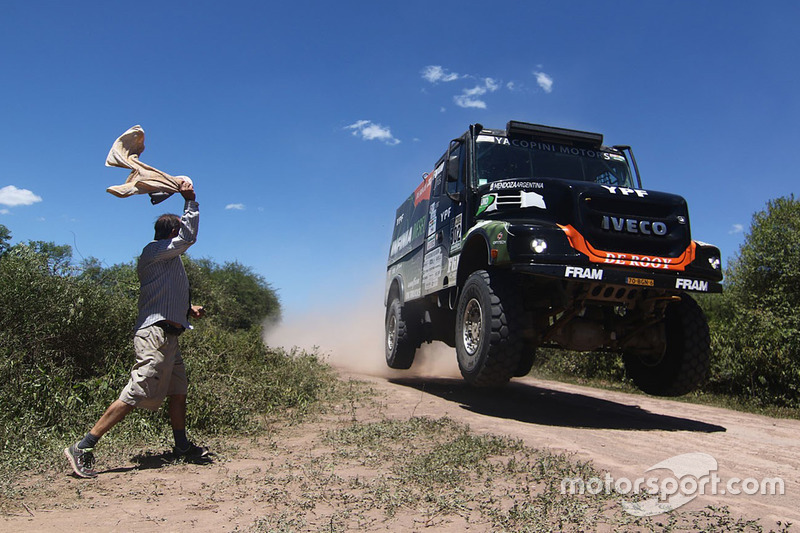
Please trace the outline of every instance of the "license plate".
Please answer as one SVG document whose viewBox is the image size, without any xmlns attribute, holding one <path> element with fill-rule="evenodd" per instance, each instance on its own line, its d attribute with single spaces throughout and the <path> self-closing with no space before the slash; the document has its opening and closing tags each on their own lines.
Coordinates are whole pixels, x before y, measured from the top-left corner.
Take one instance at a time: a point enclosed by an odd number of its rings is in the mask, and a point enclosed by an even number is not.
<svg viewBox="0 0 800 533">
<path fill-rule="evenodd" d="M 632 285 L 643 286 L 647 286 L 651 287 L 654 286 L 654 279 L 643 278 L 627 277 L 627 284 Z"/>
</svg>

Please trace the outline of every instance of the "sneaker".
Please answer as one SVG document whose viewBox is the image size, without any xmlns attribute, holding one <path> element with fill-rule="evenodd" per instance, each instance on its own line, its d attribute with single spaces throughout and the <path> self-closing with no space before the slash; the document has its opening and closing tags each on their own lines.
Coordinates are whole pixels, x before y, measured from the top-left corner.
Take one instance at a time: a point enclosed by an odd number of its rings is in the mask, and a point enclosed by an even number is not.
<svg viewBox="0 0 800 533">
<path fill-rule="evenodd" d="M 211 460 L 211 454 L 208 448 L 202 446 L 198 446 L 191 442 L 186 450 L 180 450 L 177 446 L 173 448 L 173 453 L 176 458 L 180 458 L 188 460 Z"/>
<path fill-rule="evenodd" d="M 80 477 L 85 478 L 95 478 L 98 474 L 93 468 L 95 463 L 95 459 L 93 453 L 93 448 L 80 449 L 77 442 L 69 447 L 65 448 L 64 452 L 70 463 L 75 474 Z"/>
</svg>

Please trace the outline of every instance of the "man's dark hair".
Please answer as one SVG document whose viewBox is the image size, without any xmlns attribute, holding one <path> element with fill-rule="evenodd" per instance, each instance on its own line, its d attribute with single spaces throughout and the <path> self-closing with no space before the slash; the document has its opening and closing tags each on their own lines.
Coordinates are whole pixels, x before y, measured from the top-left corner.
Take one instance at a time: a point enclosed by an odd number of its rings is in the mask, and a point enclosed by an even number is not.
<svg viewBox="0 0 800 533">
<path fill-rule="evenodd" d="M 154 239 L 157 240 L 169 239 L 175 230 L 180 230 L 181 224 L 180 217 L 174 214 L 163 214 L 155 221 L 155 234 Z"/>
</svg>

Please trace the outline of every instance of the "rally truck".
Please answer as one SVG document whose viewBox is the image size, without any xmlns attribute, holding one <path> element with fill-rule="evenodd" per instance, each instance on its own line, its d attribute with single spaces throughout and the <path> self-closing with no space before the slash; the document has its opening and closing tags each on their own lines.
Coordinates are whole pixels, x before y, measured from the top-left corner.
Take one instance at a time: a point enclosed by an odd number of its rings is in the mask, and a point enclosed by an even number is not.
<svg viewBox="0 0 800 533">
<path fill-rule="evenodd" d="M 687 204 L 682 196 L 643 188 L 631 147 L 603 145 L 603 134 L 511 121 L 503 131 L 475 124 L 452 142 L 433 168 L 397 210 L 389 253 L 385 293 L 385 356 L 389 368 L 409 369 L 422 342 L 441 341 L 454 348 L 463 379 L 477 386 L 497 386 L 528 373 L 540 346 L 587 352 L 610 351 L 621 353 L 627 374 L 640 389 L 653 395 L 676 396 L 692 391 L 705 379 L 709 366 L 710 341 L 707 320 L 690 293 L 715 293 L 723 291 L 720 252 L 717 247 L 692 239 Z"/>
</svg>

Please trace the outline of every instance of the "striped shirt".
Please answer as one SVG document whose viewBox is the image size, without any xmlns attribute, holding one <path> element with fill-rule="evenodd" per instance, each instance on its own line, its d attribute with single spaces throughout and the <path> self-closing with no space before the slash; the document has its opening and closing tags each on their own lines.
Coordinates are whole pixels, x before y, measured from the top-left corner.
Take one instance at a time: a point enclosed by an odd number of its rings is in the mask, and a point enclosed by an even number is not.
<svg viewBox="0 0 800 533">
<path fill-rule="evenodd" d="M 138 305 L 139 313 L 134 330 L 147 327 L 162 320 L 167 320 L 190 328 L 187 315 L 190 305 L 189 282 L 180 256 L 196 241 L 199 224 L 199 203 L 186 200 L 178 236 L 172 239 L 154 240 L 145 246 L 138 261 L 137 272 L 140 283 L 140 293 Z"/>
</svg>

